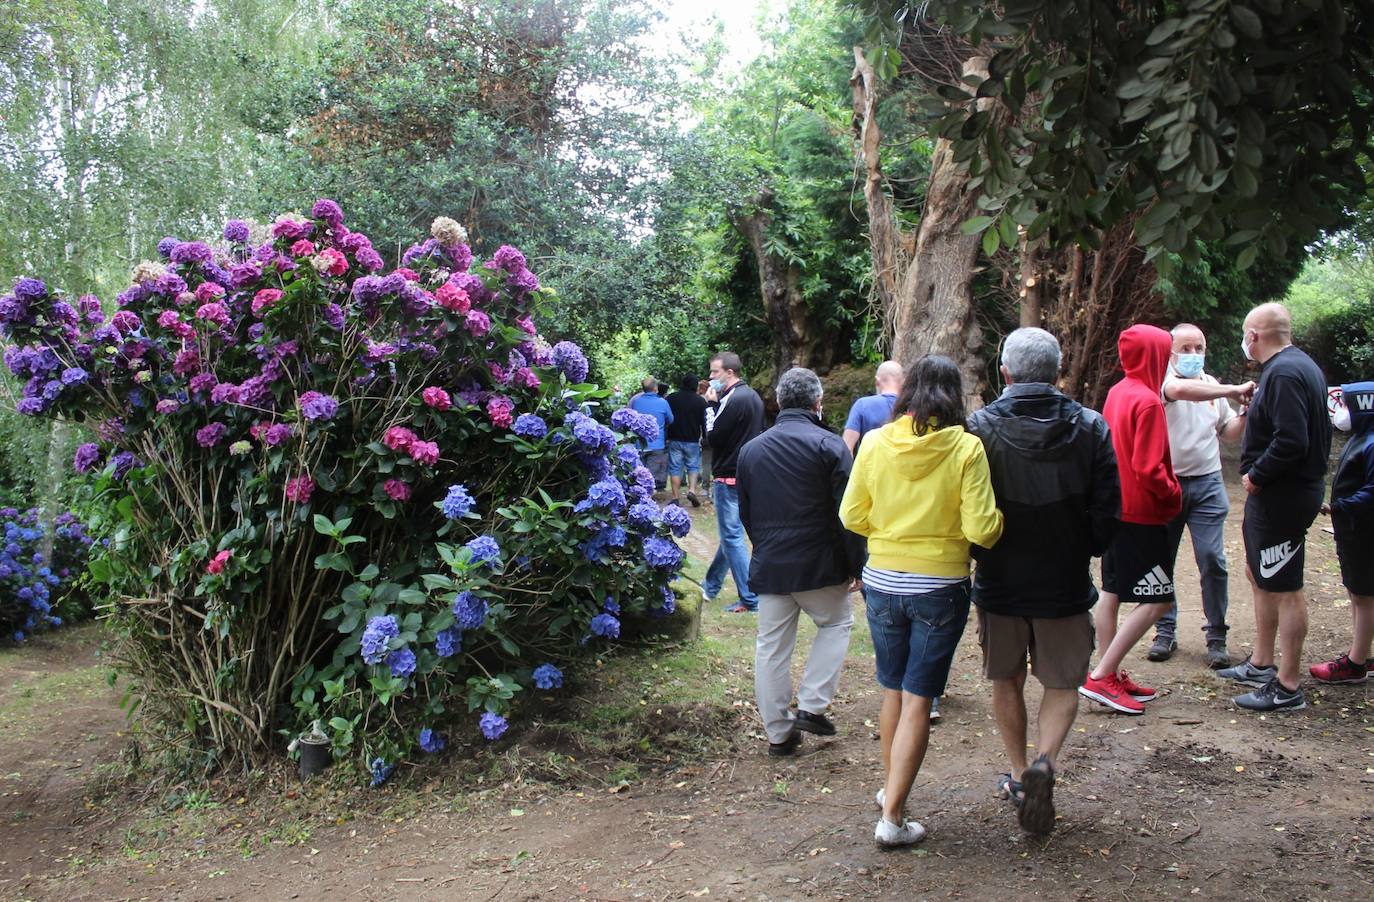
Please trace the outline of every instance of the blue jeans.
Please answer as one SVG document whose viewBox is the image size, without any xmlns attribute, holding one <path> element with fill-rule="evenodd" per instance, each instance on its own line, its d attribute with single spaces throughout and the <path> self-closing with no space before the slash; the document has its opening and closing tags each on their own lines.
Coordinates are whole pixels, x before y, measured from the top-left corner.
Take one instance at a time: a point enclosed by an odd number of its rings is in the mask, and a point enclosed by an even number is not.
<svg viewBox="0 0 1374 902">
<path fill-rule="evenodd" d="M 1206 622 L 1203 627 L 1207 642 L 1225 641 L 1229 628 L 1226 622 L 1228 603 L 1228 572 L 1223 543 L 1224 526 L 1229 510 L 1229 502 L 1221 472 L 1194 477 L 1180 477 L 1183 501 L 1181 513 L 1168 525 L 1169 554 L 1176 559 L 1185 525 L 1189 531 L 1200 576 L 1203 605 Z M 1177 602 L 1171 609 L 1157 622 L 1157 634 L 1172 639 L 1177 635 Z"/>
<path fill-rule="evenodd" d="M 750 590 L 748 583 L 749 569 L 749 551 L 746 544 L 744 531 L 739 515 L 737 486 L 714 481 L 712 489 L 720 542 L 703 584 L 703 591 L 708 598 L 713 598 L 721 592 L 727 568 L 733 576 L 741 604 L 753 611 L 758 608 L 758 596 Z"/>
<path fill-rule="evenodd" d="M 935 699 L 943 694 L 955 654 L 967 622 L 971 601 L 971 584 L 968 579 L 928 593 L 916 595 L 893 595 L 867 586 L 865 594 L 868 621 L 875 652 L 877 681 L 884 689 L 905 691 L 918 696 Z"/>
</svg>

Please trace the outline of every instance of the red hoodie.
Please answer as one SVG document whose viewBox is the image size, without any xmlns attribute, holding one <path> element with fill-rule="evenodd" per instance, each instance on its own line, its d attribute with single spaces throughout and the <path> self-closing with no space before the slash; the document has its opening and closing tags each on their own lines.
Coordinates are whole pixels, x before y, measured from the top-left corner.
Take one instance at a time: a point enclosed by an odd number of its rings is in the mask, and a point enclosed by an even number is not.
<svg viewBox="0 0 1374 902">
<path fill-rule="evenodd" d="M 1182 504 L 1181 489 L 1173 471 L 1169 447 L 1165 412 L 1160 397 L 1172 343 L 1169 333 L 1155 326 L 1139 324 L 1122 331 L 1118 340 L 1119 354 L 1126 376 L 1108 391 L 1103 413 L 1110 428 L 1120 476 L 1123 522 L 1142 524 L 1166 524 L 1180 512 Z"/>
</svg>

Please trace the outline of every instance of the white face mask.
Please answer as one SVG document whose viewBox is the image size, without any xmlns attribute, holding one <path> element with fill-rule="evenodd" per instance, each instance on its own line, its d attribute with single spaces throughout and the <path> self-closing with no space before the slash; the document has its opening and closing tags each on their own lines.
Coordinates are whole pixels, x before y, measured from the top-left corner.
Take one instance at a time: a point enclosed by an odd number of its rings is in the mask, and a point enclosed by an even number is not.
<svg viewBox="0 0 1374 902">
<path fill-rule="evenodd" d="M 1243 333 L 1242 337 L 1241 348 L 1245 359 L 1249 361 L 1255 361 L 1251 350 L 1252 344 L 1248 339 L 1248 333 Z"/>
<path fill-rule="evenodd" d="M 1335 409 L 1331 417 L 1333 426 L 1338 430 L 1345 432 L 1349 432 L 1352 428 L 1350 411 L 1346 406 L 1342 405 Z"/>
</svg>

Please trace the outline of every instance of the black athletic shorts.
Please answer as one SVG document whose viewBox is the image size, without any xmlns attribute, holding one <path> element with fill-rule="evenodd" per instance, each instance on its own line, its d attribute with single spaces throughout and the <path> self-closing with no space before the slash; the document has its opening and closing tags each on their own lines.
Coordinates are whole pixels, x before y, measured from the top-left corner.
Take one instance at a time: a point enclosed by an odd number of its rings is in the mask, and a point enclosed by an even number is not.
<svg viewBox="0 0 1374 902">
<path fill-rule="evenodd" d="M 1171 553 L 1167 524 L 1152 525 L 1123 522 L 1102 559 L 1102 583 L 1104 591 L 1117 595 L 1121 602 L 1150 603 L 1173 603 L 1175 599 L 1173 573 L 1175 557 Z"/>
<path fill-rule="evenodd" d="M 1247 495 L 1242 529 L 1247 565 L 1259 589 L 1271 592 L 1290 592 L 1302 589 L 1304 584 L 1305 538 L 1320 509 L 1323 493 L 1322 483 L 1309 486 L 1264 486 L 1259 493 Z"/>
</svg>

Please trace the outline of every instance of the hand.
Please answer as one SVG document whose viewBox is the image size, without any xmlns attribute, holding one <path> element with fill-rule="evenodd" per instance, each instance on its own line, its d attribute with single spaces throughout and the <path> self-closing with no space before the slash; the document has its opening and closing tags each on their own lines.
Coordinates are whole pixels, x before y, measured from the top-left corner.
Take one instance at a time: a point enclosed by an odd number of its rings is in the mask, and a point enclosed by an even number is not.
<svg viewBox="0 0 1374 902">
<path fill-rule="evenodd" d="M 849 593 L 861 593 L 864 587 L 862 580 L 858 579 L 852 580 L 848 590 Z"/>
<path fill-rule="evenodd" d="M 1254 381 L 1248 381 L 1244 383 L 1231 386 L 1231 391 L 1227 394 L 1229 398 L 1243 404 L 1248 404 L 1253 396 L 1256 386 Z"/>
<path fill-rule="evenodd" d="M 1254 495 L 1257 494 L 1261 491 L 1261 487 L 1251 481 L 1248 472 L 1242 476 L 1241 481 L 1243 486 L 1248 494 Z"/>
<path fill-rule="evenodd" d="M 1322 503 L 1320 509 L 1320 513 L 1324 515 L 1331 515 L 1331 508 L 1329 503 Z"/>
</svg>

